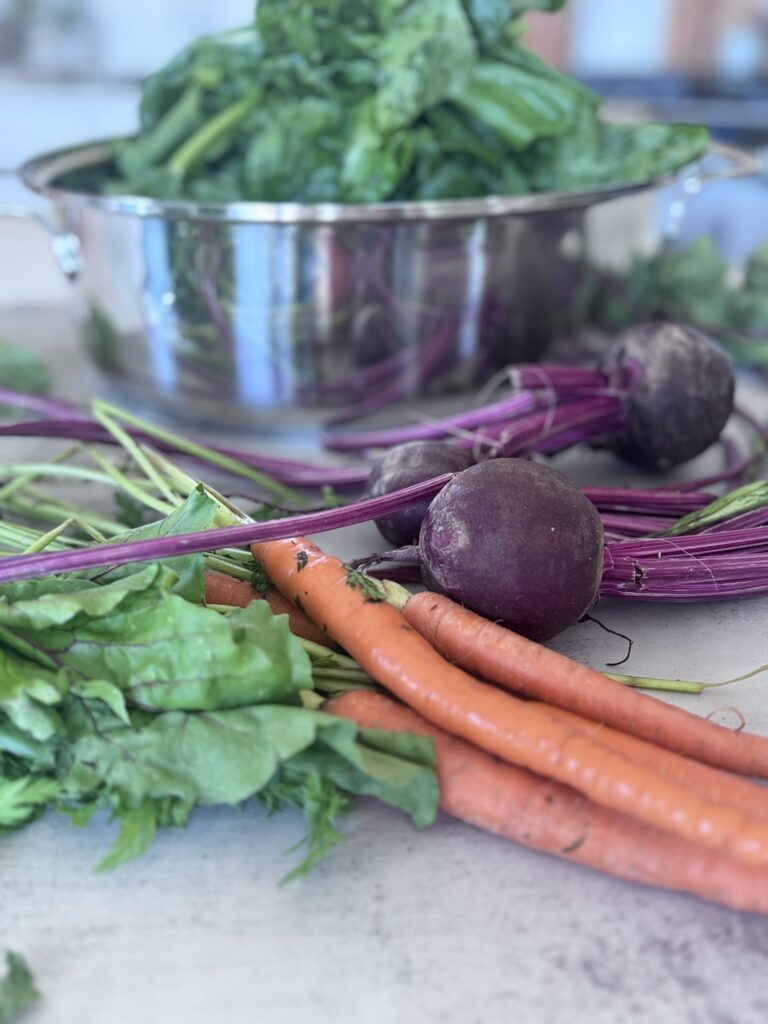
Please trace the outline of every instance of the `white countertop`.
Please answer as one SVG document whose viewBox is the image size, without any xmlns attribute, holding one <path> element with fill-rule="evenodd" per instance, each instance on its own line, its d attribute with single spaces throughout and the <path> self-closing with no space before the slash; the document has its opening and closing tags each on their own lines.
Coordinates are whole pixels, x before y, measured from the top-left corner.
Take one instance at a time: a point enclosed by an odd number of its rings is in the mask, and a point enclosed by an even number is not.
<svg viewBox="0 0 768 1024">
<path fill-rule="evenodd" d="M 362 800 L 342 825 L 347 841 L 305 878 L 282 888 L 277 883 L 293 861 L 286 851 L 303 835 L 300 815 L 287 811 L 269 820 L 261 809 L 197 811 L 186 831 L 164 831 L 144 857 L 108 876 L 91 873 L 110 843 L 115 829 L 103 819 L 80 831 L 53 815 L 0 840 L 0 944 L 26 955 L 45 997 L 25 1019 L 28 1024 L 309 1024 L 560 1024 L 765 1024 L 768 1014 L 768 919 L 722 909 L 692 898 L 617 881 L 506 842 L 444 817 L 421 833 L 396 811 Z M 597 613 L 604 623 L 633 637 L 635 647 L 625 671 L 717 681 L 768 663 L 765 599 L 695 607 L 602 602 Z M 22 339 L 56 359 L 62 393 L 87 395 L 93 384 L 61 312 L 20 315 L 0 311 L 0 334 Z M 751 730 L 768 733 L 768 675 L 677 702 L 735 726 L 739 709 Z M 587 622 L 558 637 L 556 647 L 598 668 L 624 655 L 625 643 Z M 362 527 L 323 541 L 339 553 L 364 553 L 377 546 L 375 529 Z M 576 472 L 608 474 L 611 464 L 578 455 L 571 463 Z"/>
</svg>

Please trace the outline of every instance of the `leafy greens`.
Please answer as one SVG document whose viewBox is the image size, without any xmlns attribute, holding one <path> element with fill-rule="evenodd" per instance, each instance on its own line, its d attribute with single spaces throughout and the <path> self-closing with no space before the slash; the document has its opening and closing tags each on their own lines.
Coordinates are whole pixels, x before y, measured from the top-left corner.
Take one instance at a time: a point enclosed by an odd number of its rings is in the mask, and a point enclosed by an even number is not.
<svg viewBox="0 0 768 1024">
<path fill-rule="evenodd" d="M 732 269 L 719 253 L 713 239 L 703 236 L 684 248 L 664 247 L 651 256 L 637 255 L 625 271 L 613 270 L 587 264 L 580 286 L 570 306 L 567 328 L 574 329 L 589 326 L 614 333 L 638 323 L 658 319 L 692 324 L 710 333 L 729 350 L 737 362 L 763 370 L 768 369 L 768 271 L 768 243 L 759 246 L 749 257 L 737 282 L 733 280 Z"/>
<path fill-rule="evenodd" d="M 25 348 L 0 338 L 0 388 L 29 394 L 42 395 L 49 393 L 51 386 L 51 375 L 49 369 L 36 355 Z M 4 408 L 0 406 L 0 412 Z"/>
<path fill-rule="evenodd" d="M 106 809 L 120 824 L 118 839 L 99 867 L 108 870 L 145 851 L 160 826 L 184 826 L 194 808 L 213 805 L 238 806 L 255 796 L 273 810 L 288 804 L 303 809 L 308 829 L 306 856 L 295 872 L 303 871 L 340 840 L 333 821 L 349 804 L 349 794 L 370 794 L 407 811 L 419 826 L 434 819 L 438 797 L 432 744 L 424 738 L 360 730 L 354 724 L 303 706 L 302 692 L 312 688 L 311 663 L 299 641 L 289 631 L 286 616 L 273 616 L 265 601 L 222 615 L 177 594 L 179 575 L 167 564 L 149 564 L 92 580 L 72 577 L 15 584 L 0 589 L 0 832 L 20 828 L 53 806 L 84 825 L 98 809 Z"/>
<path fill-rule="evenodd" d="M 542 189 L 569 190 L 616 182 L 642 182 L 698 157 L 708 142 L 705 129 L 654 124 L 623 126 L 604 124 L 598 117 L 599 98 L 573 80 L 547 66 L 520 44 L 521 18 L 529 10 L 558 11 L 562 0 L 319 0 L 260 0 L 253 25 L 196 41 L 148 79 L 142 93 L 139 137 L 116 146 L 116 173 L 100 186 L 108 191 L 207 201 L 247 200 L 352 203 L 519 193 Z"/>
<path fill-rule="evenodd" d="M 31 972 L 22 956 L 11 951 L 7 951 L 5 955 L 7 972 L 4 978 L 0 979 L 0 1022 L 10 1021 L 34 1004 L 40 997 Z"/>
</svg>

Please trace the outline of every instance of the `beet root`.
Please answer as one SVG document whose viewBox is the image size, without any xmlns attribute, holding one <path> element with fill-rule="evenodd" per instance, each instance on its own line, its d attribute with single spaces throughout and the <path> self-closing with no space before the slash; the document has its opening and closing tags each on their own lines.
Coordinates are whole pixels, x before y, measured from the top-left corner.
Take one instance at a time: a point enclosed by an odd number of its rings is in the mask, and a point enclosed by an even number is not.
<svg viewBox="0 0 768 1024">
<path fill-rule="evenodd" d="M 557 471 L 537 463 L 519 459 L 494 459 L 474 466 L 457 475 L 433 500 L 422 524 L 419 543 L 425 585 L 537 641 L 547 640 L 582 618 L 597 600 L 603 565 L 603 529 L 597 510 L 576 485 Z"/>
<path fill-rule="evenodd" d="M 602 367 L 612 381 L 626 388 L 626 428 L 605 445 L 631 463 L 650 469 L 661 469 L 680 464 L 700 454 L 718 439 L 733 410 L 734 376 L 730 359 L 712 340 L 693 328 L 671 323 L 652 323 L 634 327 L 623 334 L 612 348 Z"/>
<path fill-rule="evenodd" d="M 473 460 L 469 452 L 440 441 L 418 440 L 397 445 L 389 450 L 373 467 L 365 491 L 365 497 L 377 497 L 449 473 L 458 473 L 471 465 Z M 408 507 L 375 520 L 376 525 L 386 540 L 397 548 L 417 542 L 423 519 L 429 506 L 429 500 L 423 500 Z"/>
</svg>

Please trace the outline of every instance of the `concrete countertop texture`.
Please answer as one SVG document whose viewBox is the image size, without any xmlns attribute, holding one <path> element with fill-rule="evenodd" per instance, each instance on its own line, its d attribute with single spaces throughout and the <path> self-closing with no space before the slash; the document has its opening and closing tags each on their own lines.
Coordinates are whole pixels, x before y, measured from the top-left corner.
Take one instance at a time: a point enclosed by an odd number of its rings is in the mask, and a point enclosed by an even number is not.
<svg viewBox="0 0 768 1024">
<path fill-rule="evenodd" d="M 441 815 L 434 827 L 418 832 L 402 814 L 363 799 L 341 825 L 346 841 L 305 878 L 281 887 L 280 880 L 294 862 L 289 850 L 303 835 L 301 816 L 289 810 L 271 818 L 260 808 L 197 811 L 184 831 L 162 831 L 147 855 L 109 875 L 92 873 L 116 832 L 105 817 L 80 830 L 53 814 L 0 840 L 0 946 L 24 953 L 44 997 L 26 1016 L 23 1024 L 308 1024 L 663 1024 L 764 1024 L 768 1018 L 768 919 L 721 908 L 688 896 L 626 883 L 512 844 Z M 600 602 L 599 620 L 635 641 L 625 672 L 717 682 L 768 663 L 765 599 L 694 606 Z M 46 302 L 0 307 L 0 334 L 38 351 L 54 367 L 59 395 L 84 402 L 102 386 L 85 361 L 69 310 L 59 294 L 46 294 Z M 725 725 L 768 734 L 768 675 L 674 700 Z M 585 621 L 558 637 L 552 646 L 599 669 L 625 655 L 626 642 Z M 371 525 L 325 535 L 323 544 L 344 557 L 375 549 L 379 537 Z M 574 453 L 560 467 L 599 482 L 612 479 L 614 463 Z M 30 456 L 38 442 L 3 443 L 4 461 Z M 757 410 L 768 408 L 761 387 L 746 381 L 741 390 Z"/>
</svg>

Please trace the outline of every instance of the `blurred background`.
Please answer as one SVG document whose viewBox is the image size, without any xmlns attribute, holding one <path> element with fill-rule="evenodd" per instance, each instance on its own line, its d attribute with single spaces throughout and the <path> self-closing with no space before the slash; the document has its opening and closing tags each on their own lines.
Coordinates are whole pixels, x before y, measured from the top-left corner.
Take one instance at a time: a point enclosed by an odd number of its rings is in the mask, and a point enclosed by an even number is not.
<svg viewBox="0 0 768 1024">
<path fill-rule="evenodd" d="M 529 16 L 527 43 L 549 61 L 580 77 L 609 99 L 609 116 L 706 123 L 720 139 L 762 151 L 768 146 L 768 0 L 569 0 L 561 14 Z M 0 0 L 0 169 L 10 171 L 30 156 L 66 144 L 128 132 L 134 128 L 140 80 L 193 38 L 249 21 L 254 0 L 134 0 L 129 5 L 119 0 Z M 683 229 L 694 237 L 704 231 L 717 236 L 726 257 L 738 260 L 768 234 L 768 212 L 766 185 L 759 179 L 709 188 L 692 203 Z M 45 255 L 39 262 L 41 276 L 32 281 L 14 255 L 14 243 L 46 248 L 45 238 L 29 239 L 29 225 L 16 225 L 1 253 L 0 304 L 10 296 L 20 304 L 30 295 L 59 302 L 66 287 Z M 27 199 L 11 174 L 0 181 L 0 201 Z M 724 211 L 720 189 L 726 189 L 728 210 Z"/>
</svg>

